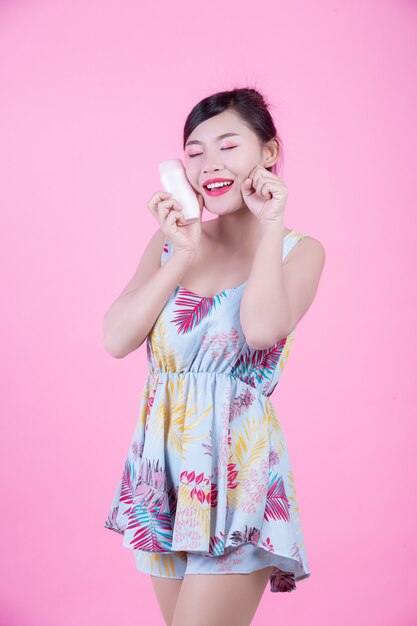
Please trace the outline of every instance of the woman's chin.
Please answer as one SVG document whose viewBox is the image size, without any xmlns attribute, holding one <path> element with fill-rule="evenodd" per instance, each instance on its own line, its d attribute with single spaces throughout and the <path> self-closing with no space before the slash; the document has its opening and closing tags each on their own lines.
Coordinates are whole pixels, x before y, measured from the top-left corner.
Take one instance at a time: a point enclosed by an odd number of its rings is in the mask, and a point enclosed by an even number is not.
<svg viewBox="0 0 417 626">
<path fill-rule="evenodd" d="M 207 212 L 213 215 L 218 216 L 229 214 L 234 212 L 236 209 L 232 207 L 223 207 L 225 206 L 219 207 L 215 207 L 213 208 L 206 205 L 205 204 L 205 208 Z"/>
</svg>

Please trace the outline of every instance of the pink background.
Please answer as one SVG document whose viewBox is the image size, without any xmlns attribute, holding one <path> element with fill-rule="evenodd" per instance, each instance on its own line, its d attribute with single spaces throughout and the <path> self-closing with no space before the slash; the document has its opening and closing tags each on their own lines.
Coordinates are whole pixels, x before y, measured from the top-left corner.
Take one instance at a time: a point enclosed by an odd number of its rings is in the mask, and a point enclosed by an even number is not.
<svg viewBox="0 0 417 626">
<path fill-rule="evenodd" d="M 416 216 L 417 4 L 409 0 L 341 0 L 247 3 L 207 2 L 144 3 L 86 0 L 26 2 L 9 0 L 0 3 L 0 141 L 2 390 L 1 485 L 2 501 L 0 623 L 10 626 L 114 626 L 120 624 L 163 625 L 149 577 L 136 570 L 132 552 L 121 546 L 122 537 L 103 528 L 136 423 L 139 400 L 146 374 L 146 344 L 123 360 L 110 358 L 102 346 L 102 321 L 106 310 L 132 276 L 146 243 L 158 226 L 145 204 L 159 187 L 157 161 L 182 155 L 182 128 L 189 110 L 202 98 L 220 90 L 246 86 L 258 87 L 273 105 L 272 112 L 286 149 L 282 176 L 289 189 L 285 225 L 314 235 L 326 248 L 326 263 L 316 300 L 301 324 L 284 375 L 272 398 L 284 428 L 294 472 L 311 574 L 292 594 L 273 594 L 266 590 L 253 624 L 391 626 L 410 626 L 417 623 L 415 583 L 416 529 L 416 382 Z"/>
</svg>

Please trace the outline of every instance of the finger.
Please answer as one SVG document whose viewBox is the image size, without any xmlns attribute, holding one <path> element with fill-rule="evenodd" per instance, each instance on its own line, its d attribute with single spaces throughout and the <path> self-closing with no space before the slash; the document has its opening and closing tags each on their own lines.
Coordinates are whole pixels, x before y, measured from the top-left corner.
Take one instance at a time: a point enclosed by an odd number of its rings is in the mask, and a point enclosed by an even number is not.
<svg viewBox="0 0 417 626">
<path fill-rule="evenodd" d="M 263 184 L 261 180 L 259 187 L 260 187 L 260 192 L 259 190 L 260 195 L 261 195 L 267 198 L 272 197 L 272 193 L 273 187 L 269 181 L 263 182 Z"/>
<path fill-rule="evenodd" d="M 168 198 L 173 196 L 173 194 L 169 192 L 162 191 L 158 191 L 152 196 L 151 201 L 152 202 L 154 202 L 156 204 L 160 201 Z"/>
<path fill-rule="evenodd" d="M 254 178 L 252 177 L 256 177 L 256 176 L 259 171 L 260 166 L 259 165 L 255 165 L 249 173 L 249 177 Z"/>
<path fill-rule="evenodd" d="M 272 194 L 273 191 L 282 189 L 283 185 L 282 185 L 277 181 L 275 176 L 271 177 L 261 175 L 257 180 L 255 184 L 257 192 L 261 195 L 266 196 L 270 193 Z"/>
<path fill-rule="evenodd" d="M 152 195 L 151 199 L 148 201 L 147 206 L 153 215 L 157 216 L 158 207 L 158 203 L 162 201 L 167 199 L 172 196 L 172 194 L 167 192 L 163 192 L 159 191 Z"/>
<path fill-rule="evenodd" d="M 182 207 L 179 206 L 176 202 L 177 201 L 169 200 L 165 200 L 167 201 L 163 201 L 158 204 L 158 211 L 159 219 L 163 222 L 166 218 L 169 213 L 175 210 L 175 211 L 182 210 Z"/>
<path fill-rule="evenodd" d="M 260 182 L 262 179 L 266 179 L 273 180 L 273 178 L 267 178 L 265 175 L 266 170 L 259 166 L 257 166 L 250 172 L 249 177 L 253 186 L 259 194 L 259 186 Z"/>
<path fill-rule="evenodd" d="M 241 189 L 242 195 L 246 197 L 251 195 L 255 193 L 255 189 L 253 186 L 253 182 L 251 178 L 248 178 L 243 181 L 241 185 Z"/>
<path fill-rule="evenodd" d="M 275 175 L 264 168 L 258 166 L 255 171 L 253 175 L 253 178 L 256 184 L 258 184 L 259 180 L 262 179 L 268 180 L 276 182 L 281 180 Z"/>
<path fill-rule="evenodd" d="M 182 212 L 174 210 L 170 211 L 166 218 L 166 222 L 171 225 L 173 225 L 176 221 L 177 220 L 181 219 L 183 216 Z"/>
<path fill-rule="evenodd" d="M 286 188 L 278 187 L 275 185 L 269 185 L 267 183 L 261 187 L 261 195 L 265 196 L 265 197 L 269 197 L 269 195 L 273 198 L 282 200 L 284 198 L 288 195 L 287 192 Z"/>
<path fill-rule="evenodd" d="M 169 198 L 171 199 L 164 200 L 160 202 L 159 201 L 159 206 L 161 206 L 165 207 L 169 209 L 174 209 L 181 210 L 184 208 L 173 198 Z"/>
<path fill-rule="evenodd" d="M 158 217 L 162 225 L 164 223 L 166 219 L 170 212 L 171 211 L 167 208 L 163 207 L 159 207 L 158 210 Z"/>
<path fill-rule="evenodd" d="M 159 191 L 154 194 L 151 197 L 147 205 L 150 208 L 156 208 L 158 204 L 158 203 L 171 197 L 172 197 L 173 194 L 167 192 L 163 192 Z"/>
<path fill-rule="evenodd" d="M 249 174 L 250 175 L 248 176 L 252 178 L 254 182 L 257 182 L 261 176 L 265 176 L 264 175 L 269 172 L 259 165 L 258 165 L 253 168 Z"/>
<path fill-rule="evenodd" d="M 261 181 L 267 181 L 276 182 L 277 179 L 276 179 L 275 175 L 272 175 L 268 176 L 269 172 L 268 171 L 265 175 L 265 171 L 259 171 L 253 176 L 254 184 L 258 186 Z"/>
</svg>

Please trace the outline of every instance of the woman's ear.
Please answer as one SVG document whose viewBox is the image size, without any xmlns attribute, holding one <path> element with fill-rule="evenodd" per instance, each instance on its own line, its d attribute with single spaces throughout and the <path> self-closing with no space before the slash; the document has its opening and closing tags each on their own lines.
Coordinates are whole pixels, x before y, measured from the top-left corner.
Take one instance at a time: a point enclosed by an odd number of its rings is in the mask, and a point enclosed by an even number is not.
<svg viewBox="0 0 417 626">
<path fill-rule="evenodd" d="M 272 167 L 278 160 L 280 152 L 280 148 L 278 140 L 275 138 L 273 138 L 264 145 L 263 152 L 263 167 L 265 168 Z"/>
</svg>

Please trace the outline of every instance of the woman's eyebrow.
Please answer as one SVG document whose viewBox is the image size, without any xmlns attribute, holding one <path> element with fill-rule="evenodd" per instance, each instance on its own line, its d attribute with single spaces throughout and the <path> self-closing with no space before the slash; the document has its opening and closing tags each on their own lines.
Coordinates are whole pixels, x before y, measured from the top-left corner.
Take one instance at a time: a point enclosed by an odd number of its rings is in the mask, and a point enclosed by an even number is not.
<svg viewBox="0 0 417 626">
<path fill-rule="evenodd" d="M 215 139 L 217 140 L 230 136 L 239 136 L 239 134 L 237 133 L 227 133 L 220 135 Z M 205 143 L 197 140 L 192 140 L 188 142 L 187 141 L 186 146 L 193 144 L 201 144 Z"/>
</svg>

